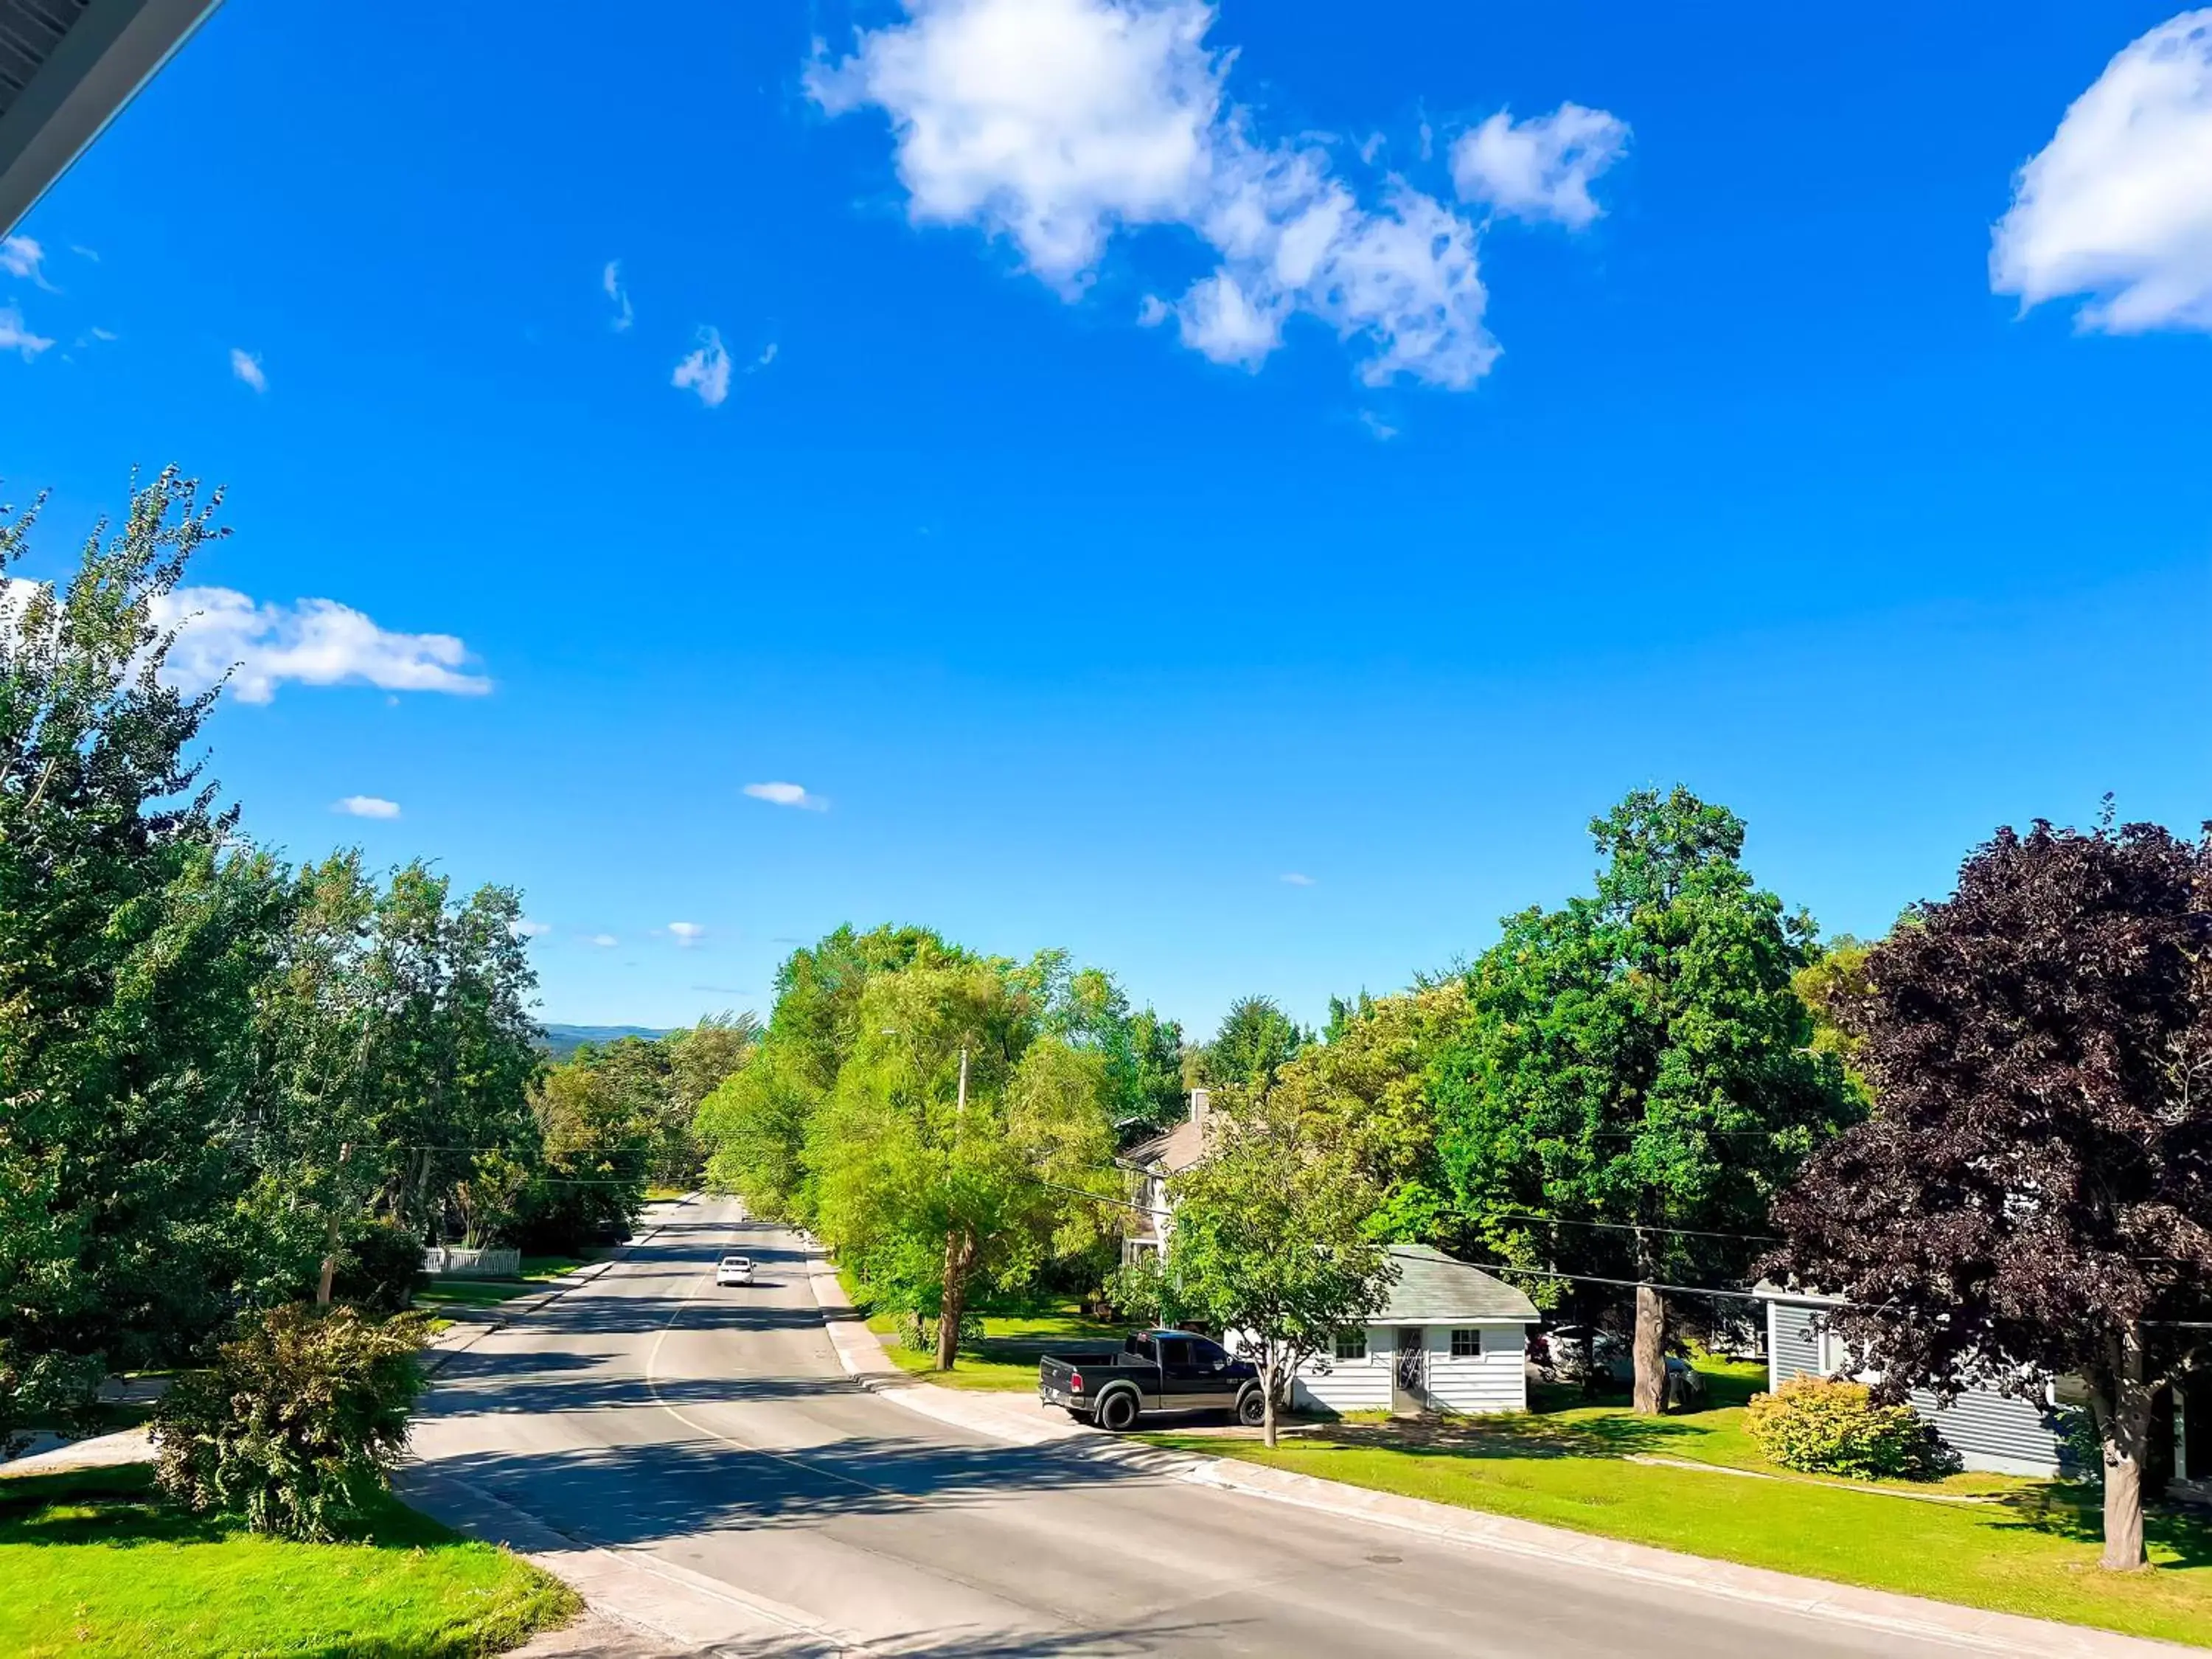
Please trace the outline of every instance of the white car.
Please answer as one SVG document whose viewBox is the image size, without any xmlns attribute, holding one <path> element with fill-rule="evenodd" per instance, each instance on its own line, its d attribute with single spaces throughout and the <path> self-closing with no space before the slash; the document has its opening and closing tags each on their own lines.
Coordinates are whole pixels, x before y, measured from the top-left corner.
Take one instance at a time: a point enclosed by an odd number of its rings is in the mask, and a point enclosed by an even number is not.
<svg viewBox="0 0 2212 1659">
<path fill-rule="evenodd" d="M 752 1285 L 755 1282 L 753 1262 L 750 1258 L 742 1255 L 730 1254 L 720 1258 L 717 1267 L 715 1281 L 718 1287 Z"/>
</svg>

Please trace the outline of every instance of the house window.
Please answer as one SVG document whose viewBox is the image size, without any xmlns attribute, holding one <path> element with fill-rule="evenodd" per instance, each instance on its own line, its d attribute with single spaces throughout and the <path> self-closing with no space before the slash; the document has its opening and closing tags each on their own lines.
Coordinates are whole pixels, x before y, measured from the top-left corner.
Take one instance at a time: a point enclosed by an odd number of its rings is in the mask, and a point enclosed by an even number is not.
<svg viewBox="0 0 2212 1659">
<path fill-rule="evenodd" d="M 1363 1328 L 1339 1331 L 1334 1337 L 1334 1358 L 1340 1362 L 1365 1361 L 1368 1352 L 1366 1330 Z"/>
<path fill-rule="evenodd" d="M 1480 1358 L 1482 1352 L 1481 1334 L 1479 1328 L 1453 1328 L 1450 1333 L 1450 1356 L 1455 1358 Z"/>
</svg>

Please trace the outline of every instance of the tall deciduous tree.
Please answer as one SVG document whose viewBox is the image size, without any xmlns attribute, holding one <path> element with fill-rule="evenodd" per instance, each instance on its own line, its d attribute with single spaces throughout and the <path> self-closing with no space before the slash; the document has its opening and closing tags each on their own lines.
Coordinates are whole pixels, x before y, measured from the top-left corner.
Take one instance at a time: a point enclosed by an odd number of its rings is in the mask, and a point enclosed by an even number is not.
<svg viewBox="0 0 2212 1659">
<path fill-rule="evenodd" d="M 878 1291 L 900 1308 L 938 1318 L 938 1369 L 954 1367 L 960 1322 L 979 1286 L 1000 1291 L 1024 1286 L 1056 1243 L 1064 1248 L 1084 1191 L 1108 1192 L 1111 1134 L 1103 1056 L 1057 1035 L 1040 1035 L 1034 982 L 1006 963 L 971 963 L 909 968 L 874 976 L 860 1000 L 860 1039 L 829 1103 L 811 1125 L 805 1158 L 818 1175 L 820 1233 Z"/>
<path fill-rule="evenodd" d="M 1813 1023 L 1790 979 L 1806 963 L 1812 928 L 1756 886 L 1740 860 L 1745 826 L 1734 814 L 1678 787 L 1667 795 L 1638 790 L 1589 827 L 1603 858 L 1594 896 L 1506 918 L 1504 937 L 1468 974 L 1469 1018 L 1435 1072 L 1447 1161 L 1469 1222 L 1490 1247 L 1518 1264 L 1636 1279 L 1635 1409 L 1663 1410 L 1667 1304 L 1658 1285 L 1679 1275 L 1741 1273 L 1756 1253 L 1770 1203 L 1810 1151 L 1856 1115 L 1838 1060 L 1812 1050 Z"/>
<path fill-rule="evenodd" d="M 1316 1140 L 1346 1147 L 1378 1193 L 1372 1225 L 1379 1236 L 1397 1242 L 1438 1243 L 1457 1225 L 1449 1179 L 1438 1149 L 1438 1123 L 1428 1071 L 1470 1017 L 1467 984 L 1456 976 L 1397 995 L 1333 1003 L 1329 1040 L 1309 1047 L 1280 1067 L 1271 1097 L 1281 1109 L 1297 1113 Z"/>
<path fill-rule="evenodd" d="M 1920 1382 L 1947 1393 L 1982 1382 L 2033 1397 L 2060 1373 L 2086 1380 L 2104 1450 L 2106 1566 L 2129 1569 L 2144 1563 L 2141 1488 L 2154 1398 L 2178 1364 L 2177 1325 L 2212 1320 L 2212 843 L 2189 844 L 2152 824 L 2078 834 L 2038 822 L 2025 836 L 2005 830 L 1968 858 L 1951 899 L 1923 906 L 1868 957 L 1854 1058 L 1876 1091 L 1874 1115 L 1819 1155 L 1775 1212 L 1788 1243 L 1768 1265 L 1851 1302 L 1832 1318 L 1856 1355 L 1893 1389 Z"/>
<path fill-rule="evenodd" d="M 1387 1301 L 1392 1269 L 1369 1224 L 1379 1194 L 1345 1145 L 1310 1133 L 1313 1123 L 1270 1096 L 1241 1094 L 1217 1116 L 1207 1156 L 1169 1182 L 1175 1218 L 1173 1240 L 1156 1286 L 1161 1311 L 1170 1317 L 1197 1318 L 1237 1337 L 1258 1370 L 1266 1401 L 1263 1432 L 1267 1445 L 1276 1444 L 1278 1406 L 1298 1364 L 1330 1346 L 1338 1330 L 1360 1324 Z"/>
</svg>

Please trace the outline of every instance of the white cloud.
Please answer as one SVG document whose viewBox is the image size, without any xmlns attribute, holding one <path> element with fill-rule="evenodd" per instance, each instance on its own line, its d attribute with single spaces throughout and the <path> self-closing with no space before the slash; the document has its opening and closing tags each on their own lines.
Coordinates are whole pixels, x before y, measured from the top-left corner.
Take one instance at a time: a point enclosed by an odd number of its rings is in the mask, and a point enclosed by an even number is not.
<svg viewBox="0 0 2212 1659">
<path fill-rule="evenodd" d="M 604 933 L 590 936 L 587 942 L 596 948 L 615 948 L 620 942 L 616 936 Z"/>
<path fill-rule="evenodd" d="M 620 279 L 620 261 L 610 260 L 603 270 L 602 285 L 604 293 L 617 307 L 616 313 L 611 320 L 611 326 L 616 331 L 627 331 L 634 324 L 634 313 L 630 299 Z"/>
<path fill-rule="evenodd" d="M 170 682 L 186 690 L 203 690 L 230 674 L 229 688 L 246 703 L 267 703 L 284 682 L 318 685 L 363 683 L 386 690 L 482 695 L 492 688 L 489 678 L 464 672 L 470 655 L 462 640 L 448 635 L 402 633 L 385 629 L 359 611 L 327 599 L 305 599 L 290 606 L 258 603 L 233 590 L 213 586 L 181 588 L 155 601 L 155 624 L 178 631 L 164 671 Z"/>
<path fill-rule="evenodd" d="M 1378 441 L 1387 441 L 1399 435 L 1399 428 L 1388 423 L 1372 410 L 1362 409 L 1359 412 L 1359 421 Z"/>
<path fill-rule="evenodd" d="M 824 799 L 811 793 L 799 784 L 786 781 L 767 781 L 745 784 L 742 792 L 748 796 L 780 806 L 819 811 L 827 810 L 829 804 Z"/>
<path fill-rule="evenodd" d="M 1279 878 L 1283 884 L 1298 887 L 1310 887 L 1316 884 L 1314 878 L 1305 874 L 1296 872 L 1286 872 Z"/>
<path fill-rule="evenodd" d="M 720 406 L 726 399 L 731 375 L 731 361 L 717 329 L 703 325 L 697 332 L 697 347 L 677 366 L 671 379 L 672 386 L 695 390 L 702 404 L 710 408 Z"/>
<path fill-rule="evenodd" d="M 12 306 L 0 306 L 0 353 L 11 349 L 18 351 L 26 362 L 31 361 L 54 344 L 54 339 L 31 332 L 20 310 Z"/>
<path fill-rule="evenodd" d="M 76 244 L 70 244 L 70 252 L 92 263 L 100 263 L 100 257 L 97 251 L 87 246 Z"/>
<path fill-rule="evenodd" d="M 1031 272 L 1071 298 L 1089 284 L 1117 230 L 1174 225 L 1195 233 L 1219 262 L 1174 306 L 1149 301 L 1139 320 L 1178 319 L 1182 341 L 1215 360 L 1255 368 L 1276 347 L 1291 315 L 1316 317 L 1361 351 L 1361 379 L 1377 385 L 1401 374 L 1452 389 L 1472 386 L 1498 355 L 1483 320 L 1487 297 L 1478 270 L 1474 226 L 1395 175 L 1367 202 L 1334 173 L 1328 150 L 1304 140 L 1261 140 L 1249 113 L 1224 96 L 1232 57 L 1204 45 L 1216 15 L 1206 0 L 907 0 L 908 21 L 860 33 L 853 55 L 834 64 L 818 52 L 806 79 L 811 94 L 833 114 L 872 106 L 890 118 L 898 170 L 916 223 L 972 224 L 1012 242 Z"/>
<path fill-rule="evenodd" d="M 88 331 L 91 339 L 101 342 L 112 342 L 120 337 L 116 332 L 99 326 L 94 326 Z"/>
<path fill-rule="evenodd" d="M 513 926 L 513 930 L 516 936 L 524 939 L 534 939 L 550 934 L 553 930 L 550 924 L 526 917 L 518 919 Z"/>
<path fill-rule="evenodd" d="M 688 921 L 672 921 L 666 925 L 666 933 L 674 938 L 679 948 L 689 948 L 697 944 L 707 931 L 699 924 Z"/>
<path fill-rule="evenodd" d="M 748 372 L 755 372 L 766 368 L 774 362 L 778 354 L 779 347 L 776 342 L 771 341 L 763 349 Z"/>
<path fill-rule="evenodd" d="M 260 357 L 238 348 L 232 348 L 229 354 L 230 367 L 234 377 L 258 393 L 265 392 L 267 384 Z"/>
<path fill-rule="evenodd" d="M 398 819 L 401 815 L 401 810 L 398 804 L 386 799 L 366 795 L 353 795 L 343 799 L 332 804 L 331 811 L 357 817 L 383 820 Z"/>
<path fill-rule="evenodd" d="M 1549 219 L 1579 230 L 1595 221 L 1603 210 L 1589 193 L 1590 182 L 1626 153 L 1631 135 L 1629 125 L 1609 112 L 1566 102 L 1551 113 L 1516 123 L 1503 110 L 1455 141 L 1450 150 L 1451 173 L 1462 200 L 1487 204 L 1499 213 L 1527 219 Z"/>
<path fill-rule="evenodd" d="M 2113 58 L 2099 79 L 2069 108 L 2050 143 L 2019 172 L 2012 206 L 1995 228 L 1990 264 L 1992 291 L 2018 295 L 2026 307 L 2069 294 L 2087 296 L 2075 317 L 2082 328 L 2124 334 L 2162 327 L 2212 331 L 2212 9 L 2182 14 L 2142 36 Z"/>
<path fill-rule="evenodd" d="M 52 286 L 45 277 L 41 266 L 46 253 L 40 243 L 27 236 L 10 235 L 0 240 L 0 270 L 14 277 L 28 280 L 40 288 L 52 291 Z"/>
</svg>

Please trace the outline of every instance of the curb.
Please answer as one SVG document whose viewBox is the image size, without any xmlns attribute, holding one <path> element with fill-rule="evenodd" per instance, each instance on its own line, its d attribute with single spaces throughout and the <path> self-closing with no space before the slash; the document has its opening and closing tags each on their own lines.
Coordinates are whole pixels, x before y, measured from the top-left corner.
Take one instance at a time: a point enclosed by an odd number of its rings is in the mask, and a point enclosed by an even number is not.
<svg viewBox="0 0 2212 1659">
<path fill-rule="evenodd" d="M 469 1481 L 415 1465 L 403 1472 L 397 1486 L 410 1504 L 469 1535 L 497 1543 L 570 1586 L 592 1613 L 689 1650 L 743 1643 L 744 1652 L 787 1659 L 830 1659 L 850 1649 L 837 1632 L 793 1608 L 737 1590 L 733 1587 L 640 1549 L 600 1544 L 585 1535 L 563 1532 Z"/>
<path fill-rule="evenodd" d="M 994 1396 L 987 1392 L 968 1393 L 934 1386 L 890 1361 L 881 1340 L 846 1300 L 843 1290 L 824 1254 L 810 1241 L 806 1244 L 809 1280 L 835 1353 L 848 1377 L 860 1389 L 932 1420 L 1012 1444 L 1031 1446 L 1091 1441 L 1090 1451 L 1109 1455 L 1127 1444 L 1084 1424 L 1032 1419 L 1026 1411 L 1019 1415 L 990 1403 Z"/>
<path fill-rule="evenodd" d="M 1794 1575 L 1614 1540 L 1225 1458 L 1212 1458 L 1136 1443 L 1072 1422 L 1062 1433 L 1001 1419 L 974 1397 L 931 1385 L 890 1364 L 878 1338 L 850 1307 L 827 1259 L 809 1240 L 810 1279 L 839 1362 L 859 1386 L 923 1416 L 1012 1443 L 1032 1446 L 1087 1439 L 1083 1453 L 1227 1492 L 1380 1525 L 1468 1548 L 1491 1550 L 1908 1637 L 2038 1659 L 2142 1659 L 2204 1653 L 2203 1649 Z M 872 1357 L 884 1369 L 867 1370 L 861 1362 Z"/>
</svg>

